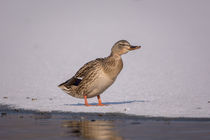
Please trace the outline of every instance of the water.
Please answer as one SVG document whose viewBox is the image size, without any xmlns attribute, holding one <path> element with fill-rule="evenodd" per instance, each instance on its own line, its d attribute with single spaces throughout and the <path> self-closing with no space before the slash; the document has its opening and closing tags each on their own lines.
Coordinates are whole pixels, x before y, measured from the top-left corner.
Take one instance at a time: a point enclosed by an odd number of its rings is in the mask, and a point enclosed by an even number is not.
<svg viewBox="0 0 210 140">
<path fill-rule="evenodd" d="M 64 127 L 65 131 L 64 130 L 63 136 L 68 137 L 77 137 L 78 139 L 82 138 L 84 139 L 101 140 L 110 140 L 108 139 L 115 140 L 123 140 L 123 137 L 118 133 L 115 125 L 113 121 L 108 121 L 98 120 L 90 121 L 84 120 L 86 121 L 65 121 L 62 123 L 62 127 Z"/>
<path fill-rule="evenodd" d="M 81 113 L 56 113 L 30 112 L 20 112 L 16 109 L 16 113 L 8 111 L 0 111 L 1 115 L 0 120 L 0 140 L 20 140 L 24 139 L 35 140 L 141 140 L 161 140 L 166 139 L 175 140 L 179 139 L 180 140 L 210 140 L 210 119 L 206 118 L 204 119 L 182 118 L 177 119 L 171 118 L 152 118 L 133 116 L 129 116 L 121 114 L 101 114 L 95 113 L 91 114 Z"/>
</svg>

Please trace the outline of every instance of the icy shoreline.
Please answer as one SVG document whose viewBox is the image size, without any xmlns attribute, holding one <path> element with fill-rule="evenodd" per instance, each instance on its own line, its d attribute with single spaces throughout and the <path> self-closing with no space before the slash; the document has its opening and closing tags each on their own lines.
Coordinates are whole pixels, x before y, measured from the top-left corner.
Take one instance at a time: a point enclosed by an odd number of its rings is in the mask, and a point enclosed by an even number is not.
<svg viewBox="0 0 210 140">
<path fill-rule="evenodd" d="M 0 96 L 0 104 L 11 105 L 17 108 L 21 108 L 29 110 L 77 112 L 113 112 L 147 116 L 182 117 L 210 117 L 210 62 L 210 46 L 209 48 L 210 24 L 210 1 L 193 1 L 189 0 L 181 1 L 169 1 L 165 0 L 151 1 L 136 0 L 114 1 L 83 1 L 79 0 L 75 1 L 33 1 L 23 0 L 20 2 L 13 0 L 0 2 L 0 15 L 1 19 L 0 26 Z M 122 56 L 124 67 L 113 85 L 104 92 L 101 96 L 102 102 L 111 105 L 103 107 L 83 107 L 84 101 L 79 99 L 74 98 L 66 94 L 56 86 L 67 80 L 75 74 L 78 69 L 86 63 L 97 58 L 108 56 L 114 43 L 121 39 L 125 39 L 134 45 L 142 45 L 141 49 L 137 51 L 128 53 Z M 88 99 L 88 103 L 97 103 L 97 98 Z"/>
</svg>

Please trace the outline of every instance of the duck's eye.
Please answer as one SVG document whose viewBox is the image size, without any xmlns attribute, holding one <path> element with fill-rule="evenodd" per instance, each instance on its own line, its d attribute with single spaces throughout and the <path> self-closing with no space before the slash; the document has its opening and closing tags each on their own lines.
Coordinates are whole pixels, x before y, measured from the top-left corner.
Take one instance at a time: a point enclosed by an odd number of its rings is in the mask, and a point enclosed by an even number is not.
<svg viewBox="0 0 210 140">
<path fill-rule="evenodd" d="M 120 44 L 117 46 L 121 49 L 125 48 L 124 47 L 124 44 Z"/>
</svg>

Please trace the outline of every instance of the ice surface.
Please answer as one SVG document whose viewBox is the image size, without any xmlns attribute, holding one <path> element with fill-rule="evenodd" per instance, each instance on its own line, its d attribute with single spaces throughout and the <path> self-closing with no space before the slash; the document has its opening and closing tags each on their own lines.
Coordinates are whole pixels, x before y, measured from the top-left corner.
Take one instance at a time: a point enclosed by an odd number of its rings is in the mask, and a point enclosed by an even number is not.
<svg viewBox="0 0 210 140">
<path fill-rule="evenodd" d="M 33 109 L 45 111 L 50 111 L 54 110 L 80 112 L 120 112 L 130 114 L 154 116 L 177 117 L 210 117 L 210 62 L 210 49 L 209 45 L 210 35 L 210 16 L 209 1 L 193 1 L 189 0 L 181 1 L 169 1 L 165 0 L 153 1 L 129 1 L 51 1 L 32 1 L 22 0 L 21 2 L 15 1 L 0 1 L 0 74 L 0 104 L 5 104 L 12 105 L 18 108 Z M 111 105 L 102 107 L 85 107 L 83 100 L 74 98 L 66 94 L 56 86 L 68 79 L 85 63 L 98 57 L 104 57 L 109 55 L 112 44 L 121 39 L 125 39 L 134 45 L 141 45 L 142 49 L 131 52 L 123 56 L 124 68 L 115 83 L 101 95 L 103 102 Z M 97 103 L 97 98 L 91 98 L 88 103 Z"/>
</svg>

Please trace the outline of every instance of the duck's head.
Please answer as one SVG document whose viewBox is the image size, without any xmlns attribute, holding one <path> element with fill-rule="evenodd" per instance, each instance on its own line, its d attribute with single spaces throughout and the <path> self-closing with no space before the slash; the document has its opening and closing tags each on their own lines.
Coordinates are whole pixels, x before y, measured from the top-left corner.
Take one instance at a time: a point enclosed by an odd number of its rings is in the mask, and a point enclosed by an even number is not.
<svg viewBox="0 0 210 140">
<path fill-rule="evenodd" d="M 121 40 L 117 42 L 116 42 L 112 48 L 112 54 L 116 54 L 120 55 L 125 54 L 130 51 L 135 50 L 141 48 L 141 46 L 135 46 L 129 45 L 131 44 L 127 41 L 125 40 Z"/>
</svg>

